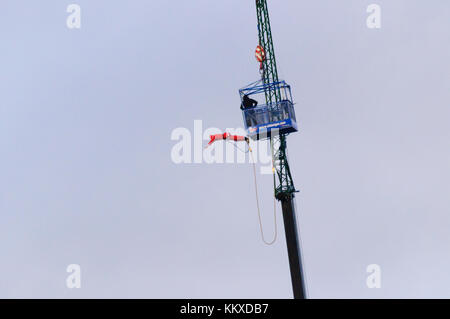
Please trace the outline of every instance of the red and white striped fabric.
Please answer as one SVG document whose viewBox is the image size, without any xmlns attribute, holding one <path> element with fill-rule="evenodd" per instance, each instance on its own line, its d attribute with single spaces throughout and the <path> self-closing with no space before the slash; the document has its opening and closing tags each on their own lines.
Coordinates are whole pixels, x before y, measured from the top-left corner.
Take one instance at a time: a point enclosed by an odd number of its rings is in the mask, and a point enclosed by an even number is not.
<svg viewBox="0 0 450 319">
<path fill-rule="evenodd" d="M 266 54 L 264 48 L 262 46 L 258 45 L 255 52 L 255 56 L 258 61 L 259 62 L 261 63 L 265 61 L 266 57 Z"/>
<path fill-rule="evenodd" d="M 247 138 L 243 136 L 232 135 L 229 133 L 224 133 L 222 134 L 211 135 L 210 138 L 210 142 L 208 143 L 208 147 L 209 146 L 215 142 L 221 140 L 229 140 L 238 142 L 241 141 L 247 141 Z"/>
</svg>

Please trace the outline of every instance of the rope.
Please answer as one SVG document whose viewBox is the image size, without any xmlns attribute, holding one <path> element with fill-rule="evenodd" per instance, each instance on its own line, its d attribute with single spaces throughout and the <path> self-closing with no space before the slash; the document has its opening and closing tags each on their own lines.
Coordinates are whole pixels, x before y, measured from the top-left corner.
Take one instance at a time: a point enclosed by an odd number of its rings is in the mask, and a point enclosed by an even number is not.
<svg viewBox="0 0 450 319">
<path fill-rule="evenodd" d="M 255 163 L 252 150 L 249 148 L 252 159 L 253 168 L 254 176 L 255 194 L 258 213 L 258 215 L 260 230 L 262 240 L 266 245 L 270 246 L 274 244 L 276 242 L 278 234 L 277 226 L 276 207 L 276 200 L 274 196 L 274 236 L 273 240 L 269 242 L 265 239 L 262 221 L 262 218 L 260 208 L 258 190 L 256 174 L 256 163 Z M 273 170 L 274 172 L 274 167 Z"/>
<path fill-rule="evenodd" d="M 256 165 L 254 158 L 252 149 L 250 146 L 249 142 L 247 142 L 248 150 L 244 150 L 235 144 L 228 140 L 226 142 L 231 144 L 237 149 L 245 153 L 250 153 L 252 161 L 253 170 L 254 176 L 255 194 L 258 216 L 261 238 L 265 245 L 271 246 L 276 242 L 278 235 L 277 219 L 276 212 L 276 200 L 274 195 L 274 236 L 273 240 L 269 242 L 265 239 L 263 227 L 259 196 L 257 180 Z M 272 168 L 274 179 L 274 186 L 275 184 L 275 169 L 272 160 Z M 272 140 L 271 142 L 271 146 L 273 149 Z"/>
<path fill-rule="evenodd" d="M 251 148 L 250 150 L 250 146 L 248 150 L 244 150 L 236 145 L 236 144 L 231 142 L 230 140 L 226 140 L 226 142 L 232 145 L 238 150 L 246 154 L 250 152 Z"/>
</svg>

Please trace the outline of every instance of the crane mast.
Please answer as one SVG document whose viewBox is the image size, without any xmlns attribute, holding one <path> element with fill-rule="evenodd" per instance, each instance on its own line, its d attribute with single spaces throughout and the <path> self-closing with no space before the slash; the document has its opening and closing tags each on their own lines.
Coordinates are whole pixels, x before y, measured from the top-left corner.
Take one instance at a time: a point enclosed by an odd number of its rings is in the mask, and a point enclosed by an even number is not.
<svg viewBox="0 0 450 319">
<path fill-rule="evenodd" d="M 258 24 L 259 45 L 263 47 L 266 54 L 266 58 L 263 63 L 263 68 L 262 79 L 264 84 L 268 85 L 279 82 L 277 67 L 274 48 L 271 29 L 269 14 L 266 0 L 256 0 Z M 276 170 L 278 178 L 275 189 L 275 197 L 279 200 L 285 197 L 289 197 L 296 192 L 290 170 L 286 152 L 287 147 L 286 142 L 286 134 L 281 134 L 271 138 L 274 162 L 274 166 Z M 270 109 L 278 108 L 282 99 L 280 89 L 266 90 L 265 93 L 266 102 Z"/>
<path fill-rule="evenodd" d="M 287 134 L 271 135 L 270 141 L 272 152 L 274 168 L 276 172 L 274 196 L 280 201 L 282 206 L 284 223 L 289 260 L 294 299 L 306 299 L 306 291 L 303 273 L 303 269 L 296 218 L 295 192 L 296 192 L 288 161 L 286 140 Z M 278 83 L 279 81 L 269 15 L 267 0 L 256 0 L 258 27 L 259 45 L 264 48 L 266 56 L 262 64 L 262 81 L 267 87 L 272 83 Z M 280 107 L 282 96 L 279 89 L 272 90 L 266 89 L 265 95 L 267 106 L 273 110 Z"/>
</svg>

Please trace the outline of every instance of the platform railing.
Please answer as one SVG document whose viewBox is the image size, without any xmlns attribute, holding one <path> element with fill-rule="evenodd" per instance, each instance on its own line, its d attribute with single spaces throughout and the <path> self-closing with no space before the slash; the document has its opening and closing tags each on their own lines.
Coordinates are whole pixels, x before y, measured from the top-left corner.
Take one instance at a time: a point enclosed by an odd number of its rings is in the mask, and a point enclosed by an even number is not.
<svg viewBox="0 0 450 319">
<path fill-rule="evenodd" d="M 294 122 L 296 122 L 294 107 L 292 102 L 288 100 L 284 100 L 274 104 L 270 105 L 270 107 L 267 105 L 259 105 L 255 108 L 247 109 L 243 111 L 244 121 L 246 128 L 269 124 L 279 122 L 285 120 L 290 119 Z"/>
</svg>

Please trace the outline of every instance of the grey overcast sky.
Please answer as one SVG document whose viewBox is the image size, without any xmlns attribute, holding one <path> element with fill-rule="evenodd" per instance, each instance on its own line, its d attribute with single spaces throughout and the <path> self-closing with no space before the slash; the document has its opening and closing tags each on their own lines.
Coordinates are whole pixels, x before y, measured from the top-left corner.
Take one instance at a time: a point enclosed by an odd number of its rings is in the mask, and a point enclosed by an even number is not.
<svg viewBox="0 0 450 319">
<path fill-rule="evenodd" d="M 282 223 L 278 224 L 280 239 L 273 247 L 265 247 L 260 239 L 250 165 L 216 164 L 173 164 L 171 132 L 178 126 L 193 130 L 194 120 L 202 120 L 204 128 L 242 127 L 237 90 L 259 76 L 253 53 L 257 43 L 256 15 L 253 0 L 134 1 L 3 0 L 0 5 L 0 297 L 7 298 L 229 298 L 291 298 L 291 287 Z M 446 0 L 319 0 L 270 0 L 269 5 L 280 75 L 292 85 L 301 132 L 290 136 L 288 142 L 291 167 L 298 188 L 297 205 L 309 294 L 310 298 L 450 298 L 450 2 Z M 260 177 L 265 230 L 270 237 L 274 225 L 271 218 L 272 188 L 270 178 Z M 376 30 L 366 28 L 367 5 L 377 2 L 382 8 L 382 28 Z M 81 30 L 66 28 L 67 6 L 73 2 L 81 6 Z M 82 289 L 66 288 L 67 265 L 80 264 Z M 377 263 L 381 268 L 381 289 L 368 289 L 366 266 Z"/>
</svg>

